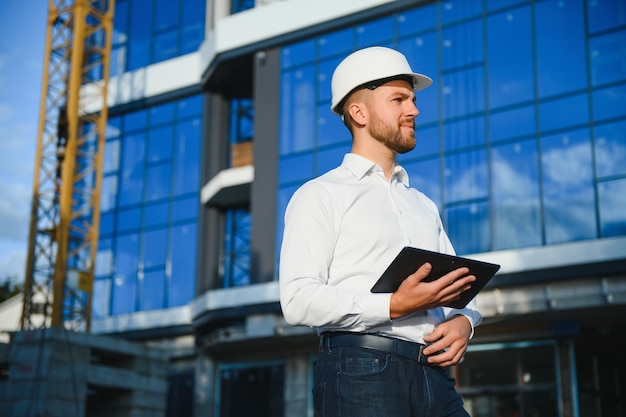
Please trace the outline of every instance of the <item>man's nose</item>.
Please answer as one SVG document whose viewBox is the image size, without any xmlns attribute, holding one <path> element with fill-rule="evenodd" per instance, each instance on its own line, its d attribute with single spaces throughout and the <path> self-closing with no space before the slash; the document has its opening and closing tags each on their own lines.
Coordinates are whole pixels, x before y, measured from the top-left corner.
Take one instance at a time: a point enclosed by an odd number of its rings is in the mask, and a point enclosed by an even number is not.
<svg viewBox="0 0 626 417">
<path fill-rule="evenodd" d="M 418 116 L 419 114 L 419 110 L 414 102 L 410 102 L 410 103 L 407 110 L 407 115 L 412 117 L 414 118 Z"/>
</svg>

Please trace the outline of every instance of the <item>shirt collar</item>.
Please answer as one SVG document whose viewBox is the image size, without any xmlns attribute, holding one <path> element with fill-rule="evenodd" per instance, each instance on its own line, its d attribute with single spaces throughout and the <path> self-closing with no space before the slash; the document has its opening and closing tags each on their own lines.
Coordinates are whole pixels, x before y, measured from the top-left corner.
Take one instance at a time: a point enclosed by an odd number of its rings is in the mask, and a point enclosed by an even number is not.
<svg viewBox="0 0 626 417">
<path fill-rule="evenodd" d="M 357 154 L 349 153 L 344 156 L 342 166 L 354 175 L 357 179 L 362 180 L 365 176 L 378 171 L 382 174 L 382 168 L 374 162 Z M 409 187 L 409 178 L 407 172 L 403 167 L 396 165 L 392 177 L 395 176 L 401 183 L 407 187 Z"/>
</svg>

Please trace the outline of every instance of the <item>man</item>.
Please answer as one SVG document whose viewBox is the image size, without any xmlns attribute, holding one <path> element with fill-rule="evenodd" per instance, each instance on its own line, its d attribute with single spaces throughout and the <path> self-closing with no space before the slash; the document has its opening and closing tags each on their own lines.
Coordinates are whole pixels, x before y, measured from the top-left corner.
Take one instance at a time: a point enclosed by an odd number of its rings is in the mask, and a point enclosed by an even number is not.
<svg viewBox="0 0 626 417">
<path fill-rule="evenodd" d="M 433 83 L 430 78 L 413 72 L 405 57 L 394 49 L 371 46 L 347 56 L 337 67 L 332 77 L 332 111 L 341 116 L 353 139 L 351 151 L 340 166 L 305 184 L 295 192 L 287 208 L 280 266 L 280 299 L 285 319 L 290 324 L 316 327 L 320 336 L 320 352 L 315 366 L 314 399 L 316 416 L 337 417 L 468 416 L 445 367 L 457 364 L 463 357 L 474 329 L 483 319 L 472 300 L 463 310 L 441 307 L 459 297 L 475 279 L 466 268 L 460 268 L 432 282 L 422 282 L 432 269 L 428 263 L 406 278 L 397 291 L 390 294 L 371 293 L 370 289 L 402 248 L 407 245 L 454 255 L 452 246 L 444 230 L 435 204 L 423 194 L 409 187 L 407 173 L 396 162 L 396 155 L 411 151 L 416 145 L 414 119 L 420 114 L 415 104 L 415 93 Z"/>
</svg>

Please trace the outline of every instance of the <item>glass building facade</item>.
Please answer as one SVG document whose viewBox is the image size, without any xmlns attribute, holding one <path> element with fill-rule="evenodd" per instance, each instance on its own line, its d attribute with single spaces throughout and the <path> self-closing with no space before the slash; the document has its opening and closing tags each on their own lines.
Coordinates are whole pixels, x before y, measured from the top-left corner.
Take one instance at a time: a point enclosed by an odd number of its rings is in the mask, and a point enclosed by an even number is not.
<svg viewBox="0 0 626 417">
<path fill-rule="evenodd" d="M 113 27 L 111 66 L 110 72 L 112 77 L 186 54 L 195 52 L 204 38 L 206 0 L 116 0 Z"/>
<path fill-rule="evenodd" d="M 414 185 L 437 203 L 452 240 L 459 254 L 476 253 L 626 235 L 626 200 L 626 63 L 623 52 L 626 45 L 625 21 L 615 11 L 615 2 L 579 1 L 450 1 L 427 4 L 292 44 L 282 48 L 281 72 L 282 76 L 279 196 L 278 217 L 282 216 L 287 201 L 297 186 L 339 164 L 350 146 L 348 131 L 330 110 L 330 78 L 340 59 L 354 50 L 374 45 L 395 47 L 407 56 L 413 69 L 434 78 L 433 86 L 418 93 L 417 149 L 400 158 Z"/>
<path fill-rule="evenodd" d="M 199 170 L 199 155 L 201 136 L 201 96 L 192 96 L 109 118 L 103 171 L 102 212 L 94 294 L 94 317 L 99 317 L 180 306 L 188 303 L 194 297 L 197 233 Z"/>
</svg>

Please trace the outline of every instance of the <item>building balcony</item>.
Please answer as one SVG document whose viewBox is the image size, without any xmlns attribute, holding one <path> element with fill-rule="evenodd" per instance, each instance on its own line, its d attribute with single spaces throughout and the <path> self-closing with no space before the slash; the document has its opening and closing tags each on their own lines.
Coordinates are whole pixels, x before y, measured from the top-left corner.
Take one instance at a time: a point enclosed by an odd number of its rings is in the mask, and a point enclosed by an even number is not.
<svg viewBox="0 0 626 417">
<path fill-rule="evenodd" d="M 231 168 L 225 169 L 221 171 L 216 175 L 206 184 L 201 188 L 201 201 L 204 206 L 224 209 L 243 205 L 249 202 L 251 185 L 254 179 L 253 150 L 253 141 L 247 141 L 231 145 Z"/>
</svg>

